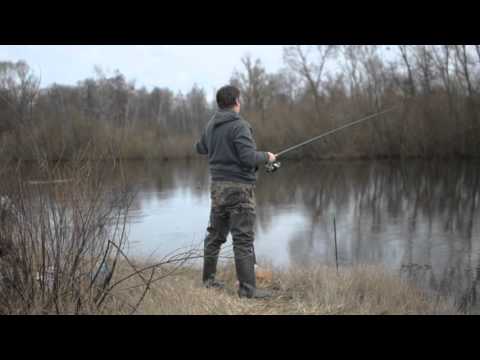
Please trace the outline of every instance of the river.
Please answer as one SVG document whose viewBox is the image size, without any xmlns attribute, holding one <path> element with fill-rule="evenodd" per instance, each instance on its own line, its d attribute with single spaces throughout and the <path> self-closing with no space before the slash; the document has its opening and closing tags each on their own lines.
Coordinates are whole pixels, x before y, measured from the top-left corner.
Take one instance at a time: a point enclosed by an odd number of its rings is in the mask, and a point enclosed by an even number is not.
<svg viewBox="0 0 480 360">
<path fill-rule="evenodd" d="M 480 287 L 480 230 L 479 211 L 480 161 L 387 161 L 380 161 L 286 161 L 278 172 L 270 174 L 260 170 L 256 190 L 257 213 L 255 249 L 260 265 L 272 264 L 277 267 L 296 265 L 335 264 L 335 251 L 333 220 L 335 216 L 338 247 L 339 268 L 361 264 L 378 264 L 411 281 L 432 294 L 445 296 L 461 308 L 478 313 L 479 306 L 476 295 Z M 129 253 L 141 257 L 159 257 L 182 247 L 201 247 L 206 231 L 210 207 L 208 166 L 205 160 L 192 161 L 146 162 L 129 161 L 125 165 L 126 179 L 136 193 L 129 217 Z M 231 236 L 221 255 L 231 257 Z"/>
</svg>

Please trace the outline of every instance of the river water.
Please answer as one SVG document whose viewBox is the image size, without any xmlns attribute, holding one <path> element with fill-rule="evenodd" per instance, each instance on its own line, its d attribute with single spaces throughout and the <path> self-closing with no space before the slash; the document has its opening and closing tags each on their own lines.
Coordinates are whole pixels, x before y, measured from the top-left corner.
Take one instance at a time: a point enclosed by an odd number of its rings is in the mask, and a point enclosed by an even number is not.
<svg viewBox="0 0 480 360">
<path fill-rule="evenodd" d="M 259 264 L 271 264 L 278 267 L 293 265 L 335 264 L 335 250 L 333 220 L 335 216 L 339 267 L 361 264 L 378 264 L 411 281 L 432 294 L 445 296 L 461 308 L 476 313 L 480 307 L 476 295 L 480 288 L 480 224 L 479 217 L 480 161 L 425 161 L 409 160 L 405 161 L 286 161 L 278 172 L 269 175 L 260 170 L 256 189 L 257 215 L 255 249 Z M 125 167 L 126 180 L 137 193 L 129 217 L 129 254 L 159 257 L 182 247 L 201 247 L 208 222 L 210 204 L 208 167 L 205 160 L 189 161 L 151 162 L 126 162 Z M 230 257 L 232 240 L 230 235 L 222 255 Z"/>
<path fill-rule="evenodd" d="M 379 264 L 413 281 L 427 291 L 447 296 L 459 305 L 470 308 L 477 303 L 476 296 L 480 279 L 480 226 L 479 217 L 480 163 L 475 161 L 430 162 L 429 161 L 358 161 L 286 162 L 278 172 L 269 175 L 260 170 L 256 191 L 257 216 L 255 250 L 260 264 L 267 263 L 284 268 L 292 264 L 335 264 L 335 251 L 333 217 L 336 221 L 339 266 L 366 264 Z M 138 192 L 131 212 L 129 252 L 145 256 L 160 256 L 183 246 L 201 246 L 206 230 L 210 205 L 208 167 L 205 161 L 176 162 L 130 162 L 126 167 L 128 179 Z M 231 255 L 231 237 L 229 236 L 224 252 L 225 256 Z"/>
</svg>

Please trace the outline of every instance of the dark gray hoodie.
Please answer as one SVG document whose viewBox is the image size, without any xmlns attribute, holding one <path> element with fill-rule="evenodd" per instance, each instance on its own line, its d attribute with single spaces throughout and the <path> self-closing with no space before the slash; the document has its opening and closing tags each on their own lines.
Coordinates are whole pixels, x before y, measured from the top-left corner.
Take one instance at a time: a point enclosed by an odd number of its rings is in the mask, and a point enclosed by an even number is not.
<svg viewBox="0 0 480 360">
<path fill-rule="evenodd" d="M 237 113 L 230 110 L 218 110 L 207 124 L 200 139 L 195 145 L 196 150 L 199 154 L 208 155 L 209 165 L 211 177 L 212 181 L 229 181 L 247 183 L 256 183 L 256 172 L 258 165 L 266 163 L 268 159 L 268 153 L 257 151 L 255 142 L 253 138 L 253 132 L 250 124 Z"/>
</svg>

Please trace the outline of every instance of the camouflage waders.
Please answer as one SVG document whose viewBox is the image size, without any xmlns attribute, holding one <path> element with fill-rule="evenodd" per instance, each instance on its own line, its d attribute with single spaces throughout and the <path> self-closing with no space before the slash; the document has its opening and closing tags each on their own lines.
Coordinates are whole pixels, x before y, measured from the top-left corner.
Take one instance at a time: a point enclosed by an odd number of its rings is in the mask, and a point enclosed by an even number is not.
<svg viewBox="0 0 480 360">
<path fill-rule="evenodd" d="M 204 252 L 203 282 L 208 287 L 222 286 L 215 281 L 215 277 L 219 253 L 222 245 L 226 242 L 228 232 L 232 234 L 236 270 L 239 283 L 239 296 L 254 297 L 256 291 L 254 241 L 254 228 L 256 215 L 255 208 L 255 185 L 231 182 L 211 182 L 211 205 L 210 222 L 207 229 L 208 233 L 205 239 Z"/>
</svg>

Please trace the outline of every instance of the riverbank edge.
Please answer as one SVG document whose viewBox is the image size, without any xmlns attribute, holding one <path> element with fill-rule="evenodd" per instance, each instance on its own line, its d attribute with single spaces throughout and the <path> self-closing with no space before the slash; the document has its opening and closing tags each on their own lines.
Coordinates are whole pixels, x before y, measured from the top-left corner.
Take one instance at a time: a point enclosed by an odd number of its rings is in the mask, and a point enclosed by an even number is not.
<svg viewBox="0 0 480 360">
<path fill-rule="evenodd" d="M 411 160 L 422 161 L 465 161 L 480 160 L 480 156 L 460 154 L 453 154 L 416 155 L 378 155 L 374 156 L 360 155 L 343 155 L 313 156 L 308 154 L 303 156 L 295 155 L 290 155 L 281 159 L 283 161 L 297 161 L 301 160 L 314 161 L 386 161 L 407 161 Z M 123 157 L 101 158 L 84 158 L 83 160 L 106 162 L 133 161 L 137 162 L 159 161 L 163 162 L 176 161 L 195 161 L 205 159 L 201 156 L 182 155 L 178 156 L 165 156 L 143 157 Z M 20 162 L 27 164 L 36 163 L 39 161 L 35 159 L 11 158 L 0 160 L 5 163 L 11 162 L 16 163 Z M 49 158 L 48 161 L 54 163 L 69 163 L 76 160 L 72 158 Z"/>
<path fill-rule="evenodd" d="M 460 314 L 454 305 L 441 298 L 428 295 L 417 287 L 382 267 L 377 265 L 361 265 L 339 269 L 338 274 L 334 266 L 292 267 L 286 269 L 263 269 L 257 272 L 257 286 L 271 290 L 274 295 L 270 300 L 241 299 L 237 296 L 235 268 L 233 264 L 226 264 L 219 268 L 217 278 L 225 283 L 225 290 L 205 289 L 201 283 L 201 269 L 189 266 L 183 266 L 170 275 L 153 284 L 135 313 L 151 315 L 456 315 Z M 119 309 L 108 309 L 111 314 L 120 314 L 125 311 Z M 135 302 L 133 293 L 127 296 L 126 302 Z M 139 279 L 133 280 L 129 286 L 139 285 Z"/>
</svg>

